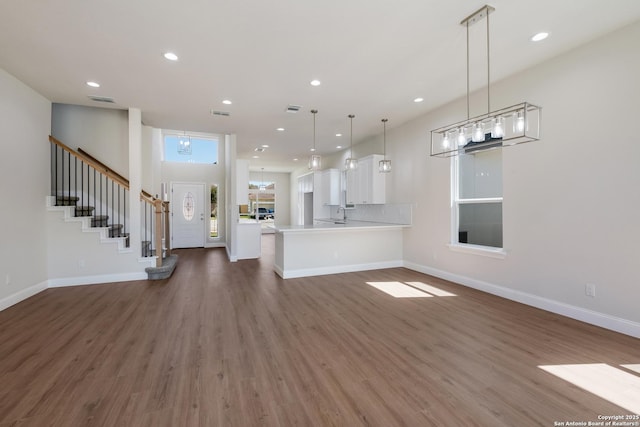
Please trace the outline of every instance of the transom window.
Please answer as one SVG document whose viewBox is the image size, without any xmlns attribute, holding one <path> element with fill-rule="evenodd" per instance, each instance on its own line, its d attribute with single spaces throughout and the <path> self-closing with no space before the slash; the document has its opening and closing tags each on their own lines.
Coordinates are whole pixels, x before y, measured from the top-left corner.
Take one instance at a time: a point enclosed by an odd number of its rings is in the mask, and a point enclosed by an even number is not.
<svg viewBox="0 0 640 427">
<path fill-rule="evenodd" d="M 181 135 L 171 134 L 164 135 L 164 160 L 170 162 L 202 163 L 207 164 L 218 164 L 218 139 L 211 137 L 196 136 L 186 133 Z"/>
</svg>

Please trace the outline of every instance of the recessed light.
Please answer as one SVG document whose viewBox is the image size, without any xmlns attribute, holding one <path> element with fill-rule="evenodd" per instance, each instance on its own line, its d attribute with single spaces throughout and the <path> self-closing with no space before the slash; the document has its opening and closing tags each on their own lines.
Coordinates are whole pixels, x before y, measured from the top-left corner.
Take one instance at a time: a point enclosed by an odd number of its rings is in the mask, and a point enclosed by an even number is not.
<svg viewBox="0 0 640 427">
<path fill-rule="evenodd" d="M 285 130 L 284 128 L 280 127 L 281 128 L 277 128 L 276 130 L 281 132 Z"/>
<path fill-rule="evenodd" d="M 92 81 L 87 81 L 86 84 L 91 87 L 98 88 L 100 87 L 100 84 L 96 82 Z"/>
<path fill-rule="evenodd" d="M 423 98 L 419 97 L 418 97 L 414 99 L 413 102 L 418 103 L 423 102 L 424 100 Z"/>
<path fill-rule="evenodd" d="M 261 147 L 264 148 L 269 148 L 269 145 L 267 144 L 262 144 Z"/>
<path fill-rule="evenodd" d="M 167 52 L 163 55 L 167 60 L 176 61 L 178 60 L 178 56 L 174 53 L 170 52 Z"/>
<path fill-rule="evenodd" d="M 336 137 L 340 137 L 343 135 L 340 133 L 336 133 L 335 135 Z"/>
<path fill-rule="evenodd" d="M 232 103 L 232 101 L 227 99 L 226 99 L 221 102 L 226 105 L 231 105 Z"/>
<path fill-rule="evenodd" d="M 311 153 L 312 152 L 315 152 L 317 150 L 314 148 L 310 148 Z"/>
<path fill-rule="evenodd" d="M 255 155 L 253 156 L 252 157 L 252 158 L 257 159 L 260 157 L 256 155 Z"/>
<path fill-rule="evenodd" d="M 540 32 L 531 37 L 531 41 L 537 42 L 545 39 L 549 36 L 549 33 L 545 32 Z"/>
<path fill-rule="evenodd" d="M 298 158 L 294 158 L 293 160 L 294 162 L 300 160 Z"/>
<path fill-rule="evenodd" d="M 313 86 L 317 86 L 321 85 L 321 81 L 320 81 L 316 79 L 315 79 L 310 82 L 310 84 Z"/>
<path fill-rule="evenodd" d="M 343 146 L 340 145 L 336 146 L 336 149 L 341 149 L 342 147 Z"/>
</svg>

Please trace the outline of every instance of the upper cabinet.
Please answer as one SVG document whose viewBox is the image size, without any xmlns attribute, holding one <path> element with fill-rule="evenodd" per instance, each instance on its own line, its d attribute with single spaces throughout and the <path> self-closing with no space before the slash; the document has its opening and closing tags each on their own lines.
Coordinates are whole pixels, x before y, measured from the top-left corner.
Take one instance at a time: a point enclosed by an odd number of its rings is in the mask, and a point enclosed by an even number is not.
<svg viewBox="0 0 640 427">
<path fill-rule="evenodd" d="M 337 169 L 327 169 L 320 172 L 320 182 L 319 203 L 324 206 L 329 205 L 340 205 L 340 171 Z"/>
<path fill-rule="evenodd" d="M 350 170 L 346 171 L 346 203 L 355 205 L 362 204 L 384 204 L 386 200 L 386 187 L 385 180 L 386 174 L 378 172 L 378 162 L 383 159 L 383 155 L 371 155 L 358 160 L 358 167 L 354 170 Z"/>
</svg>

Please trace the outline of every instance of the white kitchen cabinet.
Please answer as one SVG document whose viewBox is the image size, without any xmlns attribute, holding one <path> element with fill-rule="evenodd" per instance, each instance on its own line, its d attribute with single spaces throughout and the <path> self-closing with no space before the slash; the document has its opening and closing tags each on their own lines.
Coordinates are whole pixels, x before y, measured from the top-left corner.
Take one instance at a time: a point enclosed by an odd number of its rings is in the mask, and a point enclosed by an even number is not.
<svg viewBox="0 0 640 427">
<path fill-rule="evenodd" d="M 340 205 L 340 171 L 337 169 L 327 169 L 320 172 L 320 181 L 319 202 L 321 206 L 334 205 Z"/>
<path fill-rule="evenodd" d="M 346 173 L 346 191 L 347 197 L 346 203 L 355 205 L 362 204 L 384 204 L 386 200 L 386 191 L 385 174 L 378 171 L 378 162 L 383 159 L 383 155 L 371 155 L 358 160 L 358 168 L 354 170 L 348 170 Z"/>
</svg>

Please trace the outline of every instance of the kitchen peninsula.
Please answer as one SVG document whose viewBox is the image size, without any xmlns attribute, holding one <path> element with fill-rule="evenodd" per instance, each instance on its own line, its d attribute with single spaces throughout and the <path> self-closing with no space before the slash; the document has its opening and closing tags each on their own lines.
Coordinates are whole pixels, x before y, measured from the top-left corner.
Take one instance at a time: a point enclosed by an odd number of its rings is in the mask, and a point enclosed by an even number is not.
<svg viewBox="0 0 640 427">
<path fill-rule="evenodd" d="M 349 220 L 343 223 L 339 221 L 318 221 L 313 225 L 287 226 L 276 228 L 275 243 L 275 259 L 274 268 L 277 274 L 284 279 L 329 274 L 397 267 L 402 266 L 403 252 L 403 229 L 411 225 L 405 224 L 396 224 L 366 221 Z"/>
</svg>

